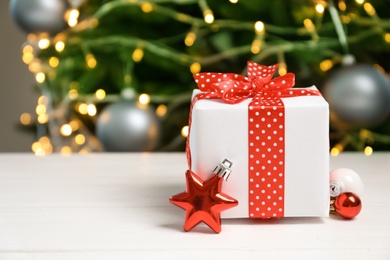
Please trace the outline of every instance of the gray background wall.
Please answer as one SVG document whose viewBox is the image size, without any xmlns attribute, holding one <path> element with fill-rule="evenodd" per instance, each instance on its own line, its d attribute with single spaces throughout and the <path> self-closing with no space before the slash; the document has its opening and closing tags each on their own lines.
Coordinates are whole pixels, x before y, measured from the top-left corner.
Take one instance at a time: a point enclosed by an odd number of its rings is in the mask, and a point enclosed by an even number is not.
<svg viewBox="0 0 390 260">
<path fill-rule="evenodd" d="M 28 71 L 27 66 L 21 61 L 21 47 L 26 38 L 26 34 L 19 30 L 10 16 L 9 11 L 9 0 L 0 0 L 0 152 L 26 152 L 31 151 L 31 145 L 35 138 L 34 133 L 23 130 L 18 127 L 19 118 L 22 112 L 34 113 L 39 92 L 34 89 L 34 76 Z"/>
</svg>

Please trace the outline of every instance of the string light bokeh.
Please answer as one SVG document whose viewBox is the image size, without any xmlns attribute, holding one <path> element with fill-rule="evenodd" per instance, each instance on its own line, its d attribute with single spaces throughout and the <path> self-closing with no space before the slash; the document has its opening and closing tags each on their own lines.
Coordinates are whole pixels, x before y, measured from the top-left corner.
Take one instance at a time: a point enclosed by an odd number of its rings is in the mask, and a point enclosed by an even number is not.
<svg viewBox="0 0 390 260">
<path fill-rule="evenodd" d="M 95 124 L 103 105 L 125 98 L 136 100 L 140 105 L 153 107 L 157 116 L 163 120 L 170 116 L 171 111 L 184 104 L 188 105 L 190 98 L 190 89 L 193 85 L 183 91 L 172 94 L 155 94 L 140 90 L 138 85 L 136 66 L 150 61 L 150 54 L 180 65 L 186 68 L 188 74 L 197 73 L 228 58 L 244 57 L 260 63 L 270 57 L 274 57 L 278 64 L 278 75 L 284 75 L 289 71 L 287 54 L 296 49 L 316 48 L 320 45 L 327 51 L 324 58 L 318 62 L 316 70 L 324 74 L 343 62 L 345 53 L 331 50 L 343 44 L 339 34 L 336 39 L 328 40 L 321 35 L 324 27 L 329 28 L 329 18 L 332 6 L 329 1 L 313 1 L 310 5 L 311 10 L 298 28 L 285 28 L 260 20 L 256 21 L 220 19 L 206 0 L 188 1 L 188 3 L 199 8 L 200 16 L 176 10 L 173 5 L 160 4 L 159 1 L 110 1 L 103 4 L 92 13 L 84 17 L 81 9 L 73 7 L 64 14 L 69 28 L 55 35 L 41 34 L 28 34 L 26 42 L 22 48 L 22 60 L 35 76 L 36 83 L 44 94 L 37 100 L 36 115 L 24 113 L 20 116 L 20 123 L 26 126 L 37 125 L 37 140 L 32 146 L 32 151 L 38 156 L 59 152 L 65 154 L 104 151 L 89 125 Z M 99 28 L 108 16 L 113 15 L 119 8 L 140 9 L 144 16 L 139 19 L 145 19 L 149 15 L 154 13 L 188 26 L 188 30 L 183 34 L 167 39 L 167 42 L 177 40 L 191 51 L 185 52 L 168 47 L 160 42 L 133 37 L 117 37 L 106 35 L 96 39 L 82 38 L 84 34 L 89 35 Z M 58 74 L 74 66 L 87 75 L 105 65 L 101 63 L 99 48 L 119 48 L 123 45 L 127 50 L 128 63 L 123 65 L 123 89 L 113 91 L 97 84 L 96 90 L 85 90 L 84 85 L 75 79 L 64 83 Z M 352 8 L 348 8 L 351 4 L 341 0 L 336 2 L 339 22 L 345 26 L 351 23 L 363 23 L 375 33 L 381 35 L 383 42 L 390 44 L 390 26 L 387 18 L 380 18 L 370 1 L 356 0 Z M 208 35 L 222 30 L 242 32 L 246 34 L 251 33 L 253 37 L 244 44 L 220 50 L 216 53 L 202 56 L 191 50 Z M 352 142 L 358 142 L 365 155 L 370 156 L 374 151 L 372 145 L 378 141 L 390 144 L 390 137 L 365 129 L 361 129 L 358 136 L 345 135 L 330 148 L 331 156 L 338 156 Z M 178 129 L 172 143 L 183 145 L 188 134 L 188 127 L 184 122 Z M 64 53 L 80 49 L 84 60 L 72 60 L 69 54 Z M 364 35 L 359 34 L 350 37 L 350 41 L 358 42 L 364 39 Z M 366 17 L 360 17 L 353 11 L 359 8 L 365 10 Z M 239 0 L 225 1 L 236 7 L 240 4 Z M 269 39 L 280 39 L 279 44 L 271 45 Z M 295 42 L 291 35 L 298 37 L 306 37 L 304 41 L 300 39 Z M 385 71 L 380 65 L 376 64 L 376 69 Z M 323 22 L 327 18 L 327 25 Z"/>
</svg>

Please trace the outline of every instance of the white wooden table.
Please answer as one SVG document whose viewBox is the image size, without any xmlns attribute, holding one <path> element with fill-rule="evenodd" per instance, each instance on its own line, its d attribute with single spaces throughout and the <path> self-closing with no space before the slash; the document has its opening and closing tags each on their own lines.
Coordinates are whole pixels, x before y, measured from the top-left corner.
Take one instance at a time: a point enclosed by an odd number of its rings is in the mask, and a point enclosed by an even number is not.
<svg viewBox="0 0 390 260">
<path fill-rule="evenodd" d="M 362 198 L 363 209 L 359 216 L 350 222 L 336 218 L 297 218 L 273 220 L 251 220 L 247 219 L 223 220 L 222 232 L 216 235 L 203 226 L 187 233 L 182 230 L 185 211 L 168 203 L 169 196 L 185 190 L 184 172 L 186 168 L 185 154 L 181 153 L 125 154 L 102 154 L 36 157 L 30 154 L 0 154 L 0 259 L 51 259 L 214 259 L 390 259 L 390 153 L 375 153 L 369 158 L 360 153 L 344 153 L 331 159 L 331 168 L 348 167 L 357 171 L 365 182 L 365 193 Z"/>
</svg>

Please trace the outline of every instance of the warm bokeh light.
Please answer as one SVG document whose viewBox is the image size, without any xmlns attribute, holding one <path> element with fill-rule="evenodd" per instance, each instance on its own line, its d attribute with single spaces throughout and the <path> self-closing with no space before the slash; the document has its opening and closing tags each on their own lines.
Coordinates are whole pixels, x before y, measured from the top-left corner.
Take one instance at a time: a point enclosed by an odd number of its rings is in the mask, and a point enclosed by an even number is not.
<svg viewBox="0 0 390 260">
<path fill-rule="evenodd" d="M 79 16 L 79 11 L 76 9 L 71 9 L 67 12 L 66 17 L 67 15 L 67 20 L 69 27 L 75 27 L 73 26 L 77 25 Z"/>
<path fill-rule="evenodd" d="M 376 10 L 375 9 L 372 5 L 373 4 L 368 3 L 364 3 L 364 6 L 363 4 L 364 9 L 368 15 L 373 16 L 376 14 Z"/>
<path fill-rule="evenodd" d="M 43 147 L 42 146 L 41 143 L 37 142 L 35 142 L 31 145 L 31 149 L 34 153 L 35 152 L 39 149 Z"/>
<path fill-rule="evenodd" d="M 354 0 L 357 2 L 355 3 L 362 4 L 363 4 L 365 0 Z"/>
<path fill-rule="evenodd" d="M 145 13 L 149 13 L 153 11 L 153 5 L 151 3 L 147 2 L 146 2 L 142 4 L 141 5 L 141 10 Z"/>
<path fill-rule="evenodd" d="M 193 45 L 196 39 L 196 34 L 194 32 L 190 32 L 186 35 L 185 40 L 185 45 L 189 47 Z"/>
<path fill-rule="evenodd" d="M 133 58 L 134 62 L 140 62 L 142 59 L 144 55 L 144 53 L 142 49 L 138 48 L 136 49 L 135 49 L 132 55 L 132 60 Z"/>
<path fill-rule="evenodd" d="M 385 35 L 384 33 L 384 40 L 388 43 L 390 43 L 390 33 L 386 33 Z"/>
<path fill-rule="evenodd" d="M 325 60 L 323 60 L 320 64 L 320 69 L 325 72 L 329 70 L 333 67 L 333 62 L 331 60 L 327 59 Z"/>
<path fill-rule="evenodd" d="M 347 10 L 346 9 L 347 7 L 345 2 L 343 1 L 339 1 L 338 6 L 341 12 L 342 10 L 343 12 Z"/>
<path fill-rule="evenodd" d="M 39 83 L 43 83 L 45 81 L 46 77 L 44 73 L 42 72 L 40 72 L 36 74 L 35 77 L 36 81 Z"/>
<path fill-rule="evenodd" d="M 46 154 L 50 154 L 53 152 L 53 148 L 48 137 L 46 136 L 44 136 L 40 138 L 38 142 L 34 142 L 31 147 L 32 150 L 36 156 L 45 156 Z"/>
<path fill-rule="evenodd" d="M 350 23 L 351 19 L 350 17 L 346 15 L 341 15 L 343 16 L 340 16 L 342 22 L 346 24 Z"/>
<path fill-rule="evenodd" d="M 322 14 L 324 12 L 325 8 L 323 4 L 322 3 L 318 3 L 315 8 L 318 13 Z"/>
<path fill-rule="evenodd" d="M 85 147 L 79 150 L 79 154 L 87 154 L 91 152 L 89 148 L 87 147 Z"/>
<path fill-rule="evenodd" d="M 258 54 L 260 52 L 262 44 L 262 41 L 258 39 L 255 39 L 252 43 L 251 48 L 251 52 L 254 54 Z"/>
<path fill-rule="evenodd" d="M 343 145 L 339 144 L 336 144 L 331 150 L 331 152 L 330 152 L 332 156 L 337 156 L 342 152 L 344 148 Z"/>
<path fill-rule="evenodd" d="M 229 0 L 232 4 L 236 4 L 238 1 L 239 0 Z"/>
<path fill-rule="evenodd" d="M 44 124 L 48 122 L 49 118 L 50 117 L 46 114 L 40 114 L 42 115 L 38 115 L 37 120 L 40 124 Z"/>
<path fill-rule="evenodd" d="M 98 89 L 95 93 L 96 98 L 99 100 L 103 100 L 106 96 L 106 92 L 102 89 Z"/>
<path fill-rule="evenodd" d="M 76 144 L 81 145 L 85 143 L 85 136 L 83 134 L 79 134 L 75 136 L 75 140 L 74 138 Z"/>
<path fill-rule="evenodd" d="M 59 64 L 59 60 L 58 58 L 53 56 L 53 58 L 52 56 L 49 60 L 49 64 L 52 68 L 56 68 Z"/>
<path fill-rule="evenodd" d="M 37 36 L 37 35 L 33 33 L 29 33 L 27 36 L 27 41 L 30 43 L 34 43 L 36 42 L 38 37 Z"/>
<path fill-rule="evenodd" d="M 287 74 L 287 66 L 285 62 L 280 62 L 278 68 L 278 73 L 281 77 L 282 76 Z"/>
<path fill-rule="evenodd" d="M 76 89 L 72 89 L 70 90 L 69 90 L 68 94 L 69 98 L 73 100 L 77 98 L 78 96 L 78 91 Z"/>
<path fill-rule="evenodd" d="M 38 47 L 43 50 L 48 48 L 50 45 L 50 40 L 46 38 L 43 38 L 39 40 L 38 43 Z"/>
<path fill-rule="evenodd" d="M 315 27 L 312 21 L 313 20 L 311 20 L 307 18 L 308 19 L 305 19 L 303 23 L 304 23 L 305 28 L 310 32 L 314 31 Z"/>
<path fill-rule="evenodd" d="M 188 137 L 189 131 L 189 127 L 188 126 L 184 126 L 181 131 L 181 135 L 184 137 Z"/>
<path fill-rule="evenodd" d="M 95 116 L 97 112 L 97 109 L 95 105 L 93 104 L 88 104 L 87 108 L 87 112 L 89 116 Z"/>
<path fill-rule="evenodd" d="M 39 140 L 39 143 L 43 144 L 48 143 L 50 143 L 50 139 L 46 136 L 42 136 Z"/>
<path fill-rule="evenodd" d="M 34 60 L 34 56 L 32 52 L 27 52 L 22 55 L 22 60 L 25 64 L 29 64 Z"/>
<path fill-rule="evenodd" d="M 257 21 L 254 26 L 256 34 L 262 35 L 264 32 L 264 23 L 260 21 Z"/>
<path fill-rule="evenodd" d="M 41 71 L 42 70 L 41 68 L 41 64 L 35 60 L 34 60 L 28 65 L 28 70 L 29 68 L 30 72 L 35 73 L 37 73 Z"/>
<path fill-rule="evenodd" d="M 87 115 L 88 113 L 88 105 L 85 103 L 77 103 L 76 105 L 76 109 L 79 113 L 83 115 Z"/>
<path fill-rule="evenodd" d="M 163 104 L 159 105 L 156 109 L 156 115 L 160 117 L 162 117 L 166 115 L 168 109 L 166 105 Z"/>
<path fill-rule="evenodd" d="M 340 152 L 336 147 L 334 147 L 332 148 L 330 154 L 331 152 L 331 156 L 337 156 L 341 153 Z"/>
<path fill-rule="evenodd" d="M 214 22 L 214 17 L 213 13 L 209 8 L 207 11 L 206 9 L 203 13 L 204 19 L 206 23 L 210 24 Z"/>
<path fill-rule="evenodd" d="M 195 62 L 191 64 L 190 69 L 191 73 L 195 74 L 200 72 L 201 70 L 201 66 L 199 62 Z"/>
<path fill-rule="evenodd" d="M 62 125 L 60 129 L 60 133 L 64 136 L 69 136 L 71 135 L 73 131 L 70 125 L 69 124 L 66 124 Z"/>
<path fill-rule="evenodd" d="M 143 105 L 146 105 L 150 103 L 150 97 L 149 95 L 144 93 L 145 94 L 141 94 L 139 97 L 139 103 Z"/>
<path fill-rule="evenodd" d="M 52 147 L 51 143 L 44 143 L 42 146 L 43 151 L 44 149 L 45 154 L 51 154 L 53 151 L 53 145 Z"/>
<path fill-rule="evenodd" d="M 373 153 L 373 148 L 370 146 L 366 146 L 364 150 L 364 154 L 367 156 L 371 156 Z"/>
<path fill-rule="evenodd" d="M 73 131 L 74 132 L 78 130 L 80 126 L 77 120 L 73 120 L 69 122 L 69 124 L 71 127 Z"/>
<path fill-rule="evenodd" d="M 55 44 L 55 48 L 57 52 L 62 52 L 65 48 L 65 43 L 63 41 L 59 41 Z"/>
<path fill-rule="evenodd" d="M 22 50 L 23 54 L 28 53 L 32 53 L 33 51 L 33 47 L 32 46 L 27 44 L 27 45 L 24 46 Z"/>
<path fill-rule="evenodd" d="M 36 106 L 36 113 L 37 115 L 41 115 L 46 113 L 46 106 L 44 104 L 40 104 Z"/>
<path fill-rule="evenodd" d="M 87 54 L 85 58 L 87 65 L 90 69 L 91 69 L 95 68 L 97 64 L 97 60 L 95 59 L 94 55 L 90 54 Z"/>
<path fill-rule="evenodd" d="M 61 154 L 64 155 L 70 155 L 72 152 L 72 148 L 68 146 L 63 146 L 60 151 Z"/>
<path fill-rule="evenodd" d="M 48 100 L 46 96 L 43 95 L 39 97 L 37 101 L 37 104 L 42 104 L 47 105 L 48 104 Z"/>
<path fill-rule="evenodd" d="M 30 114 L 28 113 L 22 113 L 20 117 L 20 123 L 24 125 L 28 125 L 31 124 L 32 119 Z"/>
<path fill-rule="evenodd" d="M 46 155 L 47 154 L 51 154 L 53 151 L 53 146 L 51 144 L 50 140 L 47 136 L 43 136 L 39 139 L 38 143 L 39 142 L 41 146 L 40 148 L 42 148 Z"/>
<path fill-rule="evenodd" d="M 45 152 L 43 148 L 39 148 L 33 153 L 37 156 L 45 156 Z"/>
</svg>

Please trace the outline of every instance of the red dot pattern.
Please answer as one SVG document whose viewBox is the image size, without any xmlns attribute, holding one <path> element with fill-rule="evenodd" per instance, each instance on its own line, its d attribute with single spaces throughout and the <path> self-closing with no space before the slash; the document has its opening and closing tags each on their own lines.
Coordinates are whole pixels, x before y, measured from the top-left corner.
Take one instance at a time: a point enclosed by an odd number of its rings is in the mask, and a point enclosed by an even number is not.
<svg viewBox="0 0 390 260">
<path fill-rule="evenodd" d="M 249 181 L 248 185 L 249 189 L 248 199 L 249 207 L 249 217 L 254 218 L 281 217 L 284 215 L 284 156 L 285 152 L 284 139 L 284 107 L 281 99 L 265 99 L 261 100 L 255 97 L 248 107 L 248 114 L 249 120 L 248 135 L 249 167 L 248 171 Z"/>
<path fill-rule="evenodd" d="M 265 91 L 262 96 L 255 96 L 248 107 L 248 117 L 249 131 L 248 136 L 249 144 L 248 148 L 249 154 L 249 181 L 248 185 L 249 189 L 248 199 L 249 207 L 249 217 L 253 218 L 284 217 L 284 136 L 284 106 L 281 98 L 269 96 L 269 92 Z M 276 70 L 276 66 L 265 67 L 252 63 L 248 63 L 248 77 L 271 83 L 263 85 L 267 89 L 274 84 L 271 79 Z M 288 81 L 284 80 L 278 85 L 278 90 L 284 88 Z"/>
</svg>

